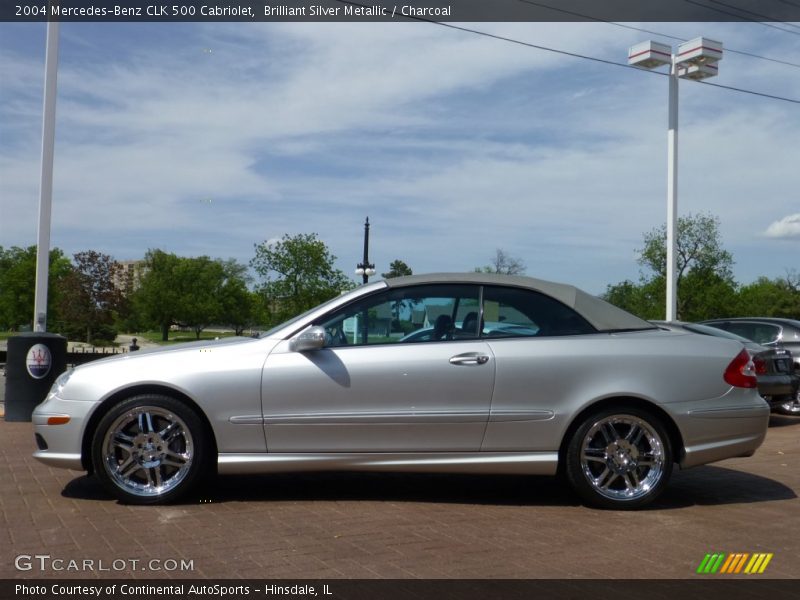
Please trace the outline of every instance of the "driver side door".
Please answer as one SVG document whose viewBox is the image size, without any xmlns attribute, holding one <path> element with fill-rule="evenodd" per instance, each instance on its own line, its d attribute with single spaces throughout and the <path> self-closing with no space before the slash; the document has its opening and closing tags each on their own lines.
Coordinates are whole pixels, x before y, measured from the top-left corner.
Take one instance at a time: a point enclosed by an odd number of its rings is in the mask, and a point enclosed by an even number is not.
<svg viewBox="0 0 800 600">
<path fill-rule="evenodd" d="M 477 321 L 464 318 L 479 309 L 479 286 L 461 285 L 427 285 L 383 290 L 319 318 L 314 324 L 325 328 L 327 343 L 322 349 L 293 353 L 286 341 L 267 357 L 262 381 L 262 404 L 268 450 L 272 452 L 392 452 L 479 451 L 486 427 L 494 384 L 495 364 L 489 345 L 478 338 Z"/>
</svg>

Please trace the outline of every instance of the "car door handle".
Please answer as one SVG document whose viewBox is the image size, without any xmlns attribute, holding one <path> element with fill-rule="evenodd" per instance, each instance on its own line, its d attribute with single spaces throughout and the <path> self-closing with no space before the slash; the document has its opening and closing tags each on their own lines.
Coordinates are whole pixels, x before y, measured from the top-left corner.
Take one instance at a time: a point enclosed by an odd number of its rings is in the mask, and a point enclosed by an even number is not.
<svg viewBox="0 0 800 600">
<path fill-rule="evenodd" d="M 478 353 L 465 353 L 454 356 L 449 359 L 450 364 L 457 365 L 483 365 L 489 361 L 489 356 Z"/>
</svg>

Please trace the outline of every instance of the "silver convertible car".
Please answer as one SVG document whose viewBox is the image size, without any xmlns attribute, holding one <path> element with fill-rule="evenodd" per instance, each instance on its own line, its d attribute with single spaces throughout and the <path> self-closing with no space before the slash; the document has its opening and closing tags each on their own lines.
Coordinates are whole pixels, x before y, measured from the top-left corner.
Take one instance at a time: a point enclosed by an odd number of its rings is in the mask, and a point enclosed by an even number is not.
<svg viewBox="0 0 800 600">
<path fill-rule="evenodd" d="M 260 338 L 236 338 L 134 353 L 84 365 L 61 375 L 33 416 L 38 451 L 33 456 L 49 465 L 92 472 L 123 502 L 142 504 L 172 501 L 187 492 L 205 475 L 340 470 L 546 474 L 562 474 L 586 503 L 603 508 L 638 508 L 652 501 L 664 490 L 675 463 L 685 468 L 731 457 L 751 456 L 764 439 L 770 410 L 756 390 L 756 379 L 748 353 L 736 341 L 662 330 L 573 287 L 529 278 L 468 273 L 402 277 L 361 286 L 263 334 Z M 403 342 L 411 333 L 431 329 L 424 341 Z M 504 328 L 485 328 L 482 323 L 504 323 Z"/>
</svg>

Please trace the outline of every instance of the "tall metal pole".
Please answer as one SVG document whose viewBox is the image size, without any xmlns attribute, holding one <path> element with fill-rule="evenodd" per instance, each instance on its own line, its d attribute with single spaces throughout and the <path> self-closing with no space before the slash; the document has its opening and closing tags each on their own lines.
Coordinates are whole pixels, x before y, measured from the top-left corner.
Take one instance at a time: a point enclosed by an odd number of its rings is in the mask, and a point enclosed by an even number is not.
<svg viewBox="0 0 800 600">
<path fill-rule="evenodd" d="M 47 327 L 47 305 L 52 199 L 56 101 L 59 34 L 59 21 L 50 21 L 47 25 L 43 119 L 42 152 L 37 251 L 34 313 L 33 317 L 34 331 L 45 332 Z"/>
<path fill-rule="evenodd" d="M 677 237 L 678 159 L 678 68 L 673 55 L 669 80 L 668 152 L 667 212 L 667 233 L 666 246 L 667 254 L 666 277 L 666 320 L 671 321 L 677 319 L 677 275 L 676 271 L 677 245 L 676 235 Z"/>
<path fill-rule="evenodd" d="M 363 280 L 364 284 L 368 283 L 368 277 L 367 271 L 369 267 L 368 251 L 369 249 L 369 230 L 370 226 L 368 217 L 367 216 L 365 223 L 363 258 L 364 271 Z"/>
</svg>

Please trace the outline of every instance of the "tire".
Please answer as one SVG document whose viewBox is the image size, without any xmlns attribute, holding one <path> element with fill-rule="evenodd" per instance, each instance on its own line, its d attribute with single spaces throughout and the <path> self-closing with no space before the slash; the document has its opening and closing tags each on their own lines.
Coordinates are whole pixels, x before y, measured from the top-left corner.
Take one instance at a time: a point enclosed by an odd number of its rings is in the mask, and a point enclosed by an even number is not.
<svg viewBox="0 0 800 600">
<path fill-rule="evenodd" d="M 649 412 L 634 408 L 609 408 L 589 415 L 578 427 L 568 444 L 565 462 L 567 480 L 580 497 L 588 504 L 599 508 L 623 510 L 640 508 L 652 502 L 662 493 L 670 478 L 673 466 L 673 454 L 669 438 L 661 421 Z"/>
<path fill-rule="evenodd" d="M 100 421 L 92 439 L 92 459 L 94 471 L 105 488 L 120 500 L 129 504 L 147 504 L 168 503 L 185 494 L 195 486 L 205 473 L 209 458 L 209 444 L 204 425 L 194 410 L 171 397 L 153 394 L 144 394 L 127 399 L 114 406 Z"/>
<path fill-rule="evenodd" d="M 782 403 L 776 407 L 775 407 L 774 411 L 781 414 L 791 416 L 800 416 L 800 391 L 794 398 Z"/>
</svg>

